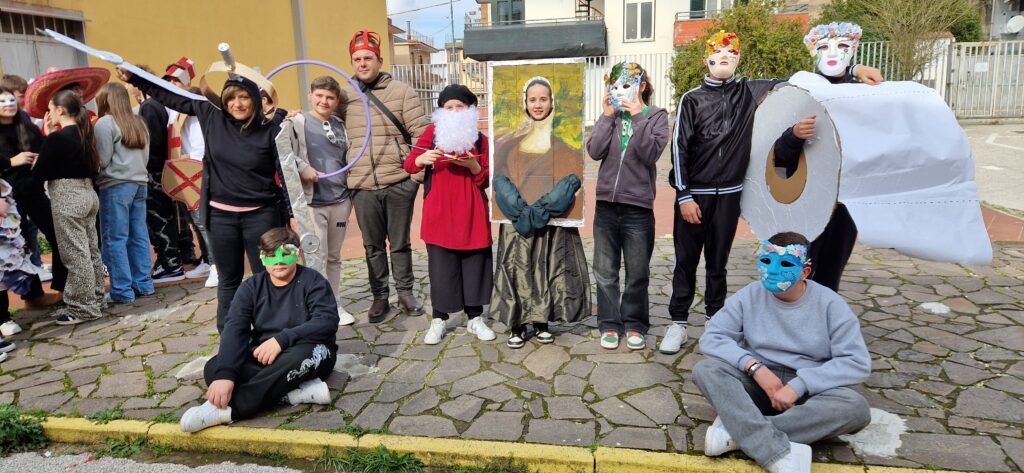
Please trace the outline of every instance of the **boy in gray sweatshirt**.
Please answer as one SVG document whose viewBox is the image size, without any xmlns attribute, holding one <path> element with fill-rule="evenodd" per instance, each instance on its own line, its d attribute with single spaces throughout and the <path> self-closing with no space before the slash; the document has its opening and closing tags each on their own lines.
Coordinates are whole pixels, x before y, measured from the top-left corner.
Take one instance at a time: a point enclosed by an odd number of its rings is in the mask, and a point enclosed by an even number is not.
<svg viewBox="0 0 1024 473">
<path fill-rule="evenodd" d="M 694 381 L 719 414 L 705 436 L 705 455 L 714 456 L 740 449 L 772 473 L 811 472 L 811 450 L 807 443 L 858 431 L 871 421 L 867 401 L 849 386 L 861 384 L 870 374 L 871 360 L 861 333 L 859 322 L 844 300 L 834 292 L 807 279 L 812 267 L 807 259 L 809 241 L 799 233 L 778 233 L 763 244 L 758 255 L 758 270 L 761 280 L 746 286 L 726 301 L 724 308 L 712 319 L 700 341 L 701 351 L 709 357 L 694 367 Z"/>
</svg>

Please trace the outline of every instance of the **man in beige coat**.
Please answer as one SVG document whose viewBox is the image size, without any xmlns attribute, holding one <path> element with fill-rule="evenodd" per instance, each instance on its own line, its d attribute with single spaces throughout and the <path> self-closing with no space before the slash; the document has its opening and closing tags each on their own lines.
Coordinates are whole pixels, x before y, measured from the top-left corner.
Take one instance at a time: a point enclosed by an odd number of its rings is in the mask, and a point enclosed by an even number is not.
<svg viewBox="0 0 1024 473">
<path fill-rule="evenodd" d="M 370 99 L 372 129 L 367 133 L 364 105 L 356 93 L 345 93 L 338 113 L 343 113 L 351 144 L 348 153 L 349 160 L 354 159 L 368 136 L 372 137 L 363 157 L 349 170 L 348 185 L 363 240 L 373 301 L 368 312 L 369 321 L 374 324 L 383 321 L 390 311 L 388 278 L 389 268 L 385 239 L 389 248 L 400 310 L 407 315 L 423 315 L 423 304 L 412 292 L 414 279 L 411 254 L 410 233 L 414 204 L 419 185 L 403 168 L 403 162 L 410 149 L 409 144 L 420 136 L 428 124 L 418 97 L 411 87 L 382 72 L 379 35 L 363 29 L 350 40 L 349 50 L 356 77 L 364 93 L 375 96 L 380 102 Z"/>
</svg>

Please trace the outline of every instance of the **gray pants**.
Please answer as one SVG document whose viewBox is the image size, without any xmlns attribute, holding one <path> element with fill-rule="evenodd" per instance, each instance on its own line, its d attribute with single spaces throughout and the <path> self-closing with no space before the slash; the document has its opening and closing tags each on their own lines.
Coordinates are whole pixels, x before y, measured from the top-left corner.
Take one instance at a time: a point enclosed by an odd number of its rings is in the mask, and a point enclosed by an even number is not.
<svg viewBox="0 0 1024 473">
<path fill-rule="evenodd" d="M 336 297 L 340 290 L 340 279 L 342 262 L 341 257 L 342 246 L 347 232 L 347 225 L 352 208 L 351 198 L 339 203 L 316 207 L 311 207 L 314 215 L 314 230 L 320 242 L 322 250 L 320 254 L 325 256 L 326 276 Z"/>
<path fill-rule="evenodd" d="M 726 430 L 748 456 L 765 468 L 790 452 L 789 442 L 808 444 L 824 439 L 858 431 L 870 423 L 870 411 L 866 400 L 854 390 L 845 387 L 833 388 L 812 396 L 804 396 L 790 409 L 781 413 L 773 408 L 767 395 L 753 379 L 726 362 L 711 357 L 699 362 L 693 369 L 694 382 L 716 410 Z M 784 384 L 796 377 L 795 371 L 782 368 L 771 368 Z"/>
<path fill-rule="evenodd" d="M 105 278 L 96 229 L 96 218 L 99 207 L 99 201 L 90 179 L 58 179 L 47 182 L 47 190 L 51 198 L 52 212 L 57 242 L 64 263 L 68 270 L 68 281 L 64 291 L 63 299 L 69 312 L 79 318 L 87 320 L 102 317 L 101 308 L 104 300 L 105 288 Z"/>
<path fill-rule="evenodd" d="M 391 266 L 394 273 L 396 291 L 400 295 L 412 294 L 414 280 L 411 250 L 410 236 L 415 198 L 420 185 L 409 178 L 385 188 L 377 190 L 352 190 L 351 195 L 357 220 L 360 227 L 366 256 L 371 293 L 374 299 L 387 299 L 389 295 L 388 276 L 388 261 L 387 248 L 390 248 Z"/>
</svg>

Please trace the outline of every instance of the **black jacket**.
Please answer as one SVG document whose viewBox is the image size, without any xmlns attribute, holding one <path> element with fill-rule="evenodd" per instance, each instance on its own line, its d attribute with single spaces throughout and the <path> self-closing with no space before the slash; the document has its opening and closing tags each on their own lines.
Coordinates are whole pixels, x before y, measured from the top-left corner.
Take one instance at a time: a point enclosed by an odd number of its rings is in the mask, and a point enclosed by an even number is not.
<svg viewBox="0 0 1024 473">
<path fill-rule="evenodd" d="M 170 92 L 136 75 L 129 82 L 170 109 L 198 117 L 204 138 L 206 149 L 203 162 L 202 193 L 200 208 L 208 224 L 209 213 L 207 209 L 210 200 L 234 206 L 278 206 L 285 202 L 283 189 L 275 179 L 280 168 L 275 141 L 283 114 L 276 114 L 269 119 L 260 114 L 250 126 L 243 128 L 244 124 L 206 100 L 195 100 Z M 260 95 L 258 85 L 247 79 L 225 81 L 225 86 L 234 85 L 244 88 L 254 99 L 255 106 L 259 107 Z"/>
<path fill-rule="evenodd" d="M 677 121 L 672 140 L 673 167 L 668 181 L 676 190 L 678 204 L 692 199 L 691 194 L 715 194 L 740 192 L 749 162 L 753 120 L 757 105 L 770 90 L 783 81 L 776 79 L 761 79 L 735 78 L 725 81 L 718 81 L 706 76 L 701 85 L 683 94 L 677 108 Z"/>
<path fill-rule="evenodd" d="M 143 118 L 149 133 L 149 158 L 147 162 L 147 171 L 151 174 L 158 176 L 162 175 L 164 165 L 168 158 L 168 129 L 169 115 L 165 107 L 157 100 L 151 98 L 143 101 L 139 107 L 138 115 Z M 159 177 L 156 184 L 159 184 Z"/>
<path fill-rule="evenodd" d="M 23 151 L 40 152 L 43 137 L 40 130 L 33 124 L 30 117 L 22 111 L 15 118 L 15 122 L 9 125 L 0 125 L 4 129 L 0 130 L 0 177 L 7 181 L 11 186 L 16 199 L 35 198 L 43 194 L 43 187 L 34 181 L 32 175 L 32 167 L 28 165 L 11 167 L 11 159 Z M 19 137 L 18 132 L 20 126 L 24 137 Z M 20 143 L 24 139 L 27 143 Z"/>
</svg>

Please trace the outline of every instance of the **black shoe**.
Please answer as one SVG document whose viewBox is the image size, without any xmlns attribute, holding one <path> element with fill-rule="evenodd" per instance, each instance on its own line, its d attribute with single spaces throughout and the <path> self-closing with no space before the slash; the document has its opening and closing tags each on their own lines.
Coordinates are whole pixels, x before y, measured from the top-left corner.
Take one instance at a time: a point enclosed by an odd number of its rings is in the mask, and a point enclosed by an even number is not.
<svg viewBox="0 0 1024 473">
<path fill-rule="evenodd" d="M 374 324 L 382 322 L 387 316 L 390 311 L 390 307 L 387 299 L 375 299 L 368 310 L 368 318 L 369 322 Z"/>
<path fill-rule="evenodd" d="M 9 352 L 14 350 L 16 348 L 15 343 L 2 340 L 0 340 L 0 354 L 5 354 Z"/>
<path fill-rule="evenodd" d="M 424 314 L 423 303 L 411 294 L 399 295 L 399 306 L 402 312 L 407 316 L 420 316 Z"/>
<path fill-rule="evenodd" d="M 184 269 L 180 266 L 175 268 L 167 269 L 160 265 L 153 274 L 152 277 L 155 283 L 180 281 L 185 279 Z"/>
</svg>

